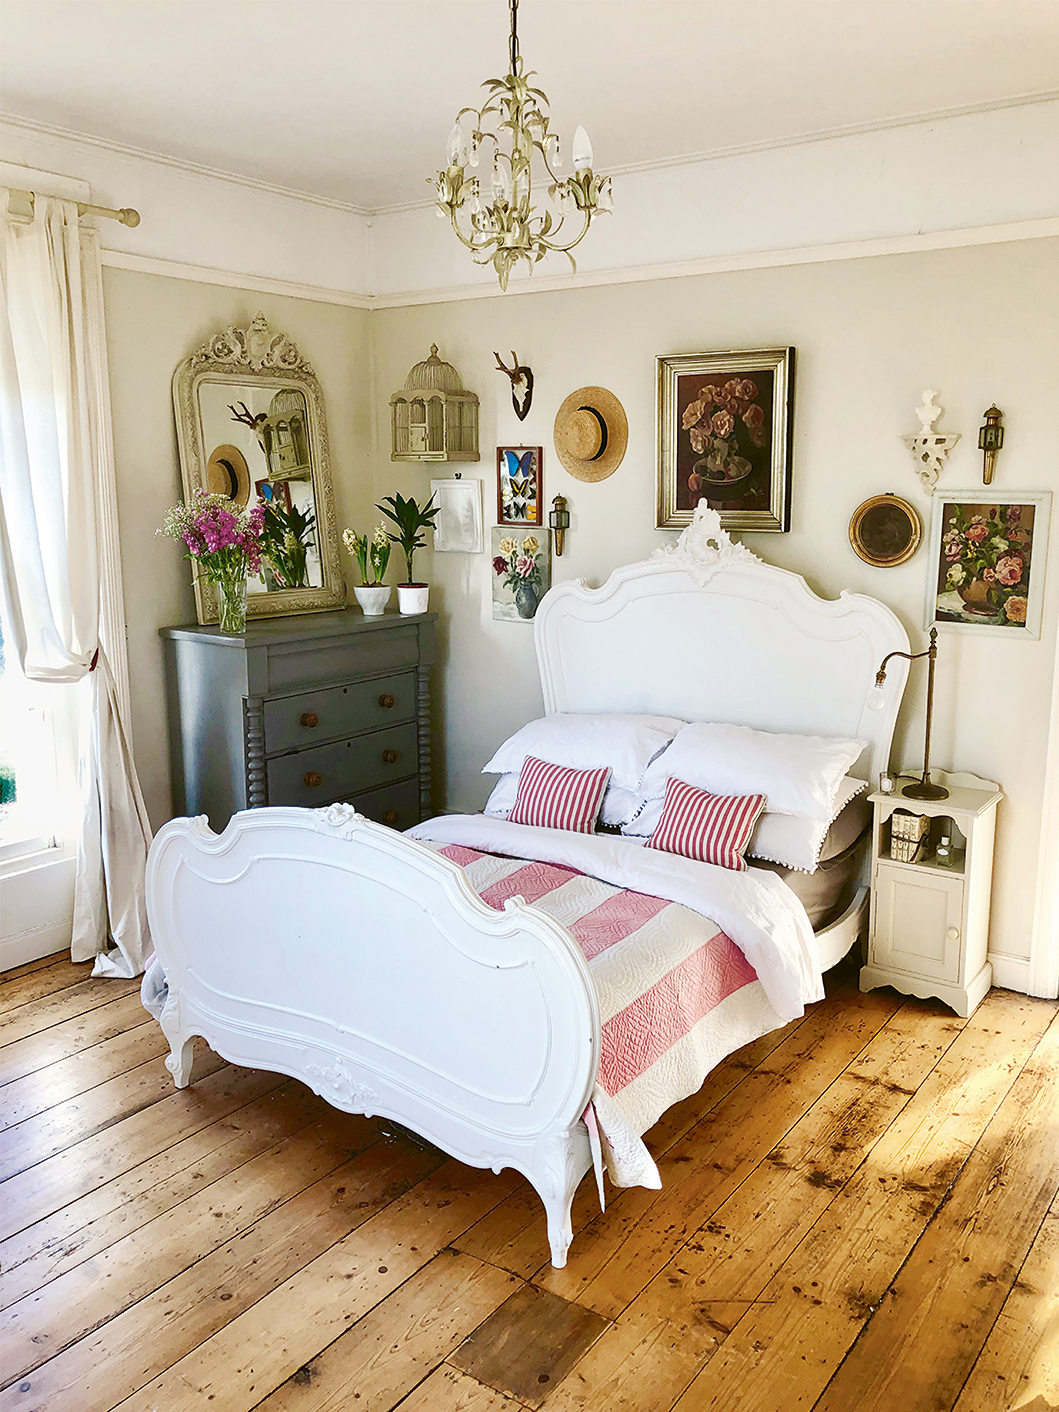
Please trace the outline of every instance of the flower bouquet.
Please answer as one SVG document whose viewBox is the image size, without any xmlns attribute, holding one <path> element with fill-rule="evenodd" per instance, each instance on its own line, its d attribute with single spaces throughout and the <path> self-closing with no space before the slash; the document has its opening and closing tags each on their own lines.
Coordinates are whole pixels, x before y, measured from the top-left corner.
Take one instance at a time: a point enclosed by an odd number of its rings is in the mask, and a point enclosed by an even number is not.
<svg viewBox="0 0 1059 1412">
<path fill-rule="evenodd" d="M 722 385 L 709 383 L 701 388 L 696 399 L 685 408 L 682 417 L 682 429 L 688 433 L 693 452 L 698 456 L 688 480 L 689 489 L 696 494 L 706 486 L 730 484 L 744 480 L 754 468 L 750 457 L 754 449 L 763 449 L 767 443 L 764 411 L 758 400 L 758 385 L 750 378 L 731 378 Z"/>
<path fill-rule="evenodd" d="M 533 618 L 538 605 L 542 580 L 538 539 L 532 535 L 526 535 L 519 543 L 513 536 L 501 539 L 498 547 L 500 552 L 492 561 L 495 574 L 503 580 L 505 585 L 512 590 L 516 607 L 520 616 L 527 619 Z"/>
<path fill-rule="evenodd" d="M 198 490 L 190 504 L 178 504 L 167 512 L 162 528 L 156 532 L 184 543 L 188 551 L 186 557 L 192 561 L 201 578 L 216 585 L 218 590 L 219 624 L 222 632 L 239 633 L 245 632 L 247 576 L 259 574 L 262 562 L 265 507 L 259 502 L 249 509 L 233 510 L 230 497 Z"/>
<path fill-rule="evenodd" d="M 385 527 L 378 525 L 369 540 L 368 535 L 360 536 L 348 528 L 343 531 L 342 539 L 347 550 L 356 561 L 360 570 L 361 584 L 354 586 L 354 594 L 366 616 L 376 616 L 383 613 L 390 596 L 390 588 L 383 583 L 391 552 L 390 540 Z"/>
<path fill-rule="evenodd" d="M 1022 510 L 1018 505 L 955 505 L 949 526 L 942 536 L 942 554 L 946 565 L 944 587 L 959 593 L 966 614 L 994 619 L 1001 623 L 1022 624 L 1026 622 L 1028 565 L 1033 535 L 1021 524 Z"/>
</svg>

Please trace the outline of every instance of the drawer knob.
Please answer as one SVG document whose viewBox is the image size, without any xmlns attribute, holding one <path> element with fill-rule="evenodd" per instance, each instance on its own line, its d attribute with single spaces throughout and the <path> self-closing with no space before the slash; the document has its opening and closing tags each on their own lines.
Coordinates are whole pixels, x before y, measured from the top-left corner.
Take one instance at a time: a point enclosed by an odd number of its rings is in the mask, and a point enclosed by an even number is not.
<svg viewBox="0 0 1059 1412">
<path fill-rule="evenodd" d="M 379 696 L 379 706 L 386 709 L 392 709 L 396 703 L 395 697 L 391 694 L 385 693 Z"/>
<path fill-rule="evenodd" d="M 304 786 L 311 788 L 315 788 L 321 786 L 323 782 L 323 777 L 319 772 L 313 771 L 307 771 L 304 776 Z"/>
<path fill-rule="evenodd" d="M 396 763 L 399 757 L 397 751 L 393 749 L 387 749 L 382 752 L 381 758 L 383 763 L 390 764 Z"/>
<path fill-rule="evenodd" d="M 398 821 L 398 811 L 395 809 L 388 809 L 382 816 L 382 821 L 384 825 L 392 827 L 396 825 Z"/>
<path fill-rule="evenodd" d="M 319 719 L 317 714 L 313 712 L 304 712 L 300 718 L 300 725 L 304 728 L 313 728 L 317 727 L 319 723 Z"/>
<path fill-rule="evenodd" d="M 946 935 L 950 941 L 955 941 L 959 939 L 960 935 L 960 928 L 951 925 L 947 930 Z"/>
</svg>

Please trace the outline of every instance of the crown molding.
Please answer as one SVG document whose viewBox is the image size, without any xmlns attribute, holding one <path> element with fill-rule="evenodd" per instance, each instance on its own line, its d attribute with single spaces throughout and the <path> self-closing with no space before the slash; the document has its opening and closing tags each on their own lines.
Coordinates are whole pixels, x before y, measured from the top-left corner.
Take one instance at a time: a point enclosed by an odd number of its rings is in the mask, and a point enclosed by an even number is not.
<svg viewBox="0 0 1059 1412">
<path fill-rule="evenodd" d="M 935 123 L 940 121 L 1059 101 L 1059 90 L 1049 90 L 980 103 L 921 112 L 896 118 L 882 119 L 754 142 L 721 147 L 638 162 L 606 167 L 606 174 L 616 177 L 693 167 L 710 162 L 810 145 L 817 143 Z M 432 208 L 436 202 L 430 197 L 374 208 L 368 213 L 374 217 Z"/>
<path fill-rule="evenodd" d="M 261 180 L 150 150 L 1 111 L 0 122 L 30 134 L 98 150 L 244 188 L 362 217 L 372 216 L 373 211 L 369 208 L 328 198 L 312 193 Z"/>
<path fill-rule="evenodd" d="M 370 295 L 222 269 L 139 255 L 130 252 L 101 249 L 101 263 L 107 267 L 260 293 L 272 294 L 310 301 L 363 309 L 375 308 L 376 301 Z"/>
<path fill-rule="evenodd" d="M 510 280 L 506 297 L 550 292 L 788 266 L 811 264 L 1011 242 L 1059 236 L 1059 217 L 987 226 L 875 238 L 858 241 L 708 257 L 691 261 L 642 265 L 545 277 L 533 273 Z M 504 297 L 505 293 L 495 283 L 484 283 L 373 296 L 368 307 L 379 309 Z"/>
<path fill-rule="evenodd" d="M 367 310 L 378 310 L 542 293 L 789 266 L 812 264 L 1059 237 L 1059 217 L 1031 221 L 815 246 L 712 257 L 694 261 L 647 265 L 550 277 L 531 275 L 510 283 L 506 296 L 497 285 L 487 283 L 383 295 L 374 295 L 295 282 L 106 249 L 101 250 L 102 265 L 118 269 Z"/>
<path fill-rule="evenodd" d="M 608 167 L 606 172 L 613 176 L 646 173 L 697 166 L 704 163 L 941 121 L 1057 101 L 1059 90 L 1048 90 L 974 104 L 951 107 L 741 144 Z M 27 132 L 104 151 L 242 187 L 368 218 L 431 208 L 435 203 L 431 197 L 373 207 L 345 202 L 162 153 L 1 111 L 0 121 Z"/>
</svg>

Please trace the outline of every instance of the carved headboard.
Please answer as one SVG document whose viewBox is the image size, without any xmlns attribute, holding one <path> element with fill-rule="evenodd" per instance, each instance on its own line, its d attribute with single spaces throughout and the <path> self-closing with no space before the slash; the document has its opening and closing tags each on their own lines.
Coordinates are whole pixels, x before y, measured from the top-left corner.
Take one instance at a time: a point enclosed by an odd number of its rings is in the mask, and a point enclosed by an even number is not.
<svg viewBox="0 0 1059 1412">
<path fill-rule="evenodd" d="M 618 568 L 601 588 L 592 590 L 579 580 L 558 584 L 543 598 L 535 619 L 535 637 L 546 712 L 659 712 L 687 720 L 737 723 L 763 730 L 860 738 L 868 745 L 853 773 L 871 779 L 888 766 L 891 740 L 907 675 L 907 663 L 900 659 L 888 668 L 880 711 L 866 707 L 880 661 L 889 651 L 908 651 L 908 635 L 892 610 L 869 596 L 845 592 L 836 600 L 823 600 L 795 573 L 766 564 L 722 531 L 717 514 L 702 503 L 677 544 L 659 551 L 649 560 Z"/>
</svg>

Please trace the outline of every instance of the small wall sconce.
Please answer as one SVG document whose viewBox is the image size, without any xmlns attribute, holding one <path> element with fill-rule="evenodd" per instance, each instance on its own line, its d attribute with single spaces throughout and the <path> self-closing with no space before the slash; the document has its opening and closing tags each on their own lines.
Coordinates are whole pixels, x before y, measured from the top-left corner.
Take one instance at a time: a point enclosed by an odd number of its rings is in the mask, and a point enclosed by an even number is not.
<svg viewBox="0 0 1059 1412">
<path fill-rule="evenodd" d="M 934 431 L 933 424 L 944 410 L 935 404 L 936 391 L 927 389 L 923 393 L 923 402 L 915 412 L 921 423 L 921 431 L 902 436 L 902 440 L 917 462 L 917 470 L 924 490 L 932 492 L 948 455 L 960 439 L 959 433 L 941 434 Z"/>
<path fill-rule="evenodd" d="M 570 527 L 570 515 L 567 509 L 567 499 L 561 495 L 556 495 L 553 500 L 553 508 L 548 518 L 550 528 L 554 531 L 555 541 L 555 552 L 557 557 L 561 556 L 563 551 L 565 532 Z"/>
<path fill-rule="evenodd" d="M 904 786 L 901 792 L 906 797 L 925 800 L 940 800 L 948 797 L 948 790 L 943 786 L 931 783 L 929 774 L 935 667 L 937 652 L 937 628 L 931 628 L 930 645 L 927 651 L 917 654 L 890 652 L 882 661 L 876 675 L 875 685 L 867 697 L 866 705 L 869 710 L 877 711 L 882 709 L 884 702 L 882 687 L 886 679 L 886 664 L 894 657 L 901 657 L 911 661 L 924 657 L 929 657 L 924 754 L 924 765 L 922 778 Z"/>
<path fill-rule="evenodd" d="M 1004 441 L 1004 429 L 1000 424 L 1000 420 L 1004 413 L 994 404 L 984 413 L 985 423 L 979 430 L 978 447 L 984 452 L 983 479 L 984 484 L 992 484 L 997 454 Z"/>
</svg>

